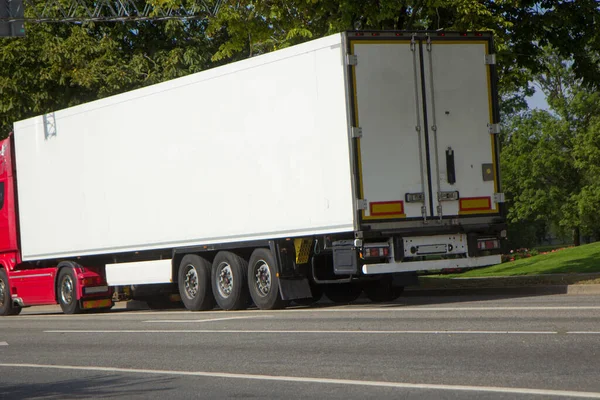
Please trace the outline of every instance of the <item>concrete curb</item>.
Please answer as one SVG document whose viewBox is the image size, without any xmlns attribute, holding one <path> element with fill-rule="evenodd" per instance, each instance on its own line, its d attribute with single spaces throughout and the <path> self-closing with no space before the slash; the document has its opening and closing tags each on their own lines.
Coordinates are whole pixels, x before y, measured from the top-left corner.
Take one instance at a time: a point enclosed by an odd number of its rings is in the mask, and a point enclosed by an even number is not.
<svg viewBox="0 0 600 400">
<path fill-rule="evenodd" d="M 576 285 L 558 285 L 536 286 L 499 287 L 473 288 L 466 287 L 460 288 L 407 288 L 403 295 L 410 297 L 435 296 L 457 296 L 480 295 L 492 295 L 496 296 L 507 295 L 556 295 L 560 294 L 565 295 L 600 295 L 600 284 L 584 284 Z"/>
</svg>

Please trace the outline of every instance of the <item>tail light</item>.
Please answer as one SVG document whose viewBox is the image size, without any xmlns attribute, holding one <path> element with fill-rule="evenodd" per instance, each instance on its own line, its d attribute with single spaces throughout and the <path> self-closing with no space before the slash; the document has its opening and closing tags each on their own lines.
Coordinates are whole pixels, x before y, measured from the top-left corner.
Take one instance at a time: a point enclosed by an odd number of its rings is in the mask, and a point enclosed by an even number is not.
<svg viewBox="0 0 600 400">
<path fill-rule="evenodd" d="M 98 276 L 94 276 L 92 277 L 87 277 L 82 279 L 82 284 L 85 286 L 92 286 L 101 285 L 103 284 L 103 280 L 102 277 Z"/>
<path fill-rule="evenodd" d="M 496 239 L 478 239 L 477 245 L 479 250 L 488 250 L 499 249 L 500 247 L 500 240 Z"/>
<path fill-rule="evenodd" d="M 365 257 L 378 258 L 380 258 L 389 257 L 390 253 L 389 247 L 385 246 L 387 247 L 368 247 L 364 249 L 364 253 Z"/>
</svg>

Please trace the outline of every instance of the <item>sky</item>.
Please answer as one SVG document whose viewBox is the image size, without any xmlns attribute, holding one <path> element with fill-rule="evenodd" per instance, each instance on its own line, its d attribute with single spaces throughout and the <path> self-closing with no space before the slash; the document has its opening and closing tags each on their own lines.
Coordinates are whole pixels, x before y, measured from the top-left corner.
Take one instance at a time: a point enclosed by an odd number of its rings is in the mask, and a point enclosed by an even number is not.
<svg viewBox="0 0 600 400">
<path fill-rule="evenodd" d="M 534 95 L 530 97 L 526 98 L 528 104 L 530 109 L 534 109 L 536 108 L 546 110 L 550 109 L 549 108 L 549 107 L 544 94 L 541 90 L 536 88 L 536 91 Z"/>
</svg>

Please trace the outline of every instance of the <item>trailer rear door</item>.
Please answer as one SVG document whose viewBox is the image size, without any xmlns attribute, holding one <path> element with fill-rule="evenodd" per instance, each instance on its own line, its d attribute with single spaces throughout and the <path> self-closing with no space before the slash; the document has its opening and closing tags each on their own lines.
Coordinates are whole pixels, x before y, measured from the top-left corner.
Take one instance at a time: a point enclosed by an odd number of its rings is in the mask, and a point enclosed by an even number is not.
<svg viewBox="0 0 600 400">
<path fill-rule="evenodd" d="M 435 37 L 426 42 L 423 50 L 427 107 L 427 112 L 430 120 L 428 133 L 432 157 L 432 188 L 435 198 L 432 213 L 435 217 L 498 213 L 498 208 L 493 195 L 498 192 L 498 185 L 496 162 L 496 146 L 494 132 L 495 112 L 491 74 L 492 57 L 488 57 L 490 44 L 488 40 L 454 40 L 443 37 Z"/>
<path fill-rule="evenodd" d="M 494 195 L 499 192 L 498 181 L 496 139 L 494 135 L 497 112 L 492 84 L 491 38 L 478 36 L 431 36 L 424 34 L 395 37 L 393 33 L 386 37 L 350 36 L 348 45 L 351 56 L 354 120 L 356 142 L 359 196 L 362 201 L 362 220 L 366 222 L 415 219 L 434 220 L 482 215 L 500 214 Z"/>
</svg>

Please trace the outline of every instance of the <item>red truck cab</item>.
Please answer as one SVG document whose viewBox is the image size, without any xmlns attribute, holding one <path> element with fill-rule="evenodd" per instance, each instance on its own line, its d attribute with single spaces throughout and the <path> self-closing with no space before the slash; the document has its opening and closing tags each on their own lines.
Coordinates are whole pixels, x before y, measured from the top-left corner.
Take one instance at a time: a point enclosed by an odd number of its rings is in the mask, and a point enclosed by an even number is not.
<svg viewBox="0 0 600 400">
<path fill-rule="evenodd" d="M 11 134 L 7 139 L 0 141 L 0 315 L 18 315 L 24 306 L 59 304 L 65 313 L 77 313 L 86 309 L 112 307 L 112 290 L 107 286 L 103 267 L 84 267 L 74 260 L 33 260 L 23 261 L 21 257 L 18 217 L 17 190 L 17 176 L 14 159 L 14 142 Z M 44 206 L 44 194 L 40 193 L 40 207 Z M 56 234 L 60 234 L 58 226 Z"/>
</svg>

